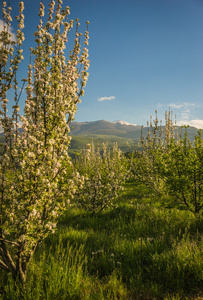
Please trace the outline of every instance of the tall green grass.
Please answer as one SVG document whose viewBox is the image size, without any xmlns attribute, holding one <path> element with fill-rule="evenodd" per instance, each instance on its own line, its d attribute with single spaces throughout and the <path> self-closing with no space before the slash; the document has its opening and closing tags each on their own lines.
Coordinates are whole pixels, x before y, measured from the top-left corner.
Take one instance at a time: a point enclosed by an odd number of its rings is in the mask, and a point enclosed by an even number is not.
<svg viewBox="0 0 203 300">
<path fill-rule="evenodd" d="M 61 299 L 126 299 L 127 293 L 127 289 L 117 275 L 116 271 L 114 271 L 106 278 L 101 282 L 97 276 L 91 276 L 87 271 L 87 256 L 85 256 L 83 246 L 74 247 L 67 244 L 59 240 L 59 241 L 49 248 L 45 245 L 39 250 L 31 264 L 29 271 L 28 278 L 26 285 L 23 289 L 19 282 L 14 283 L 9 274 L 7 281 L 5 279 L 4 287 L 0 287 L 3 290 L 1 298 L 10 300 L 17 299 L 41 300 L 48 299 L 52 300 Z"/>
<path fill-rule="evenodd" d="M 60 220 L 57 233 L 47 238 L 37 251 L 30 266 L 26 290 L 22 291 L 19 284 L 14 285 L 12 279 L 4 274 L 0 275 L 1 283 L 1 299 L 166 299 L 203 299 L 203 221 L 201 217 L 196 217 L 190 212 L 164 207 L 160 199 L 152 198 L 149 191 L 142 186 L 137 186 L 131 182 L 127 184 L 114 209 L 104 211 L 97 215 L 93 215 L 78 208 L 73 205 L 67 210 Z"/>
</svg>

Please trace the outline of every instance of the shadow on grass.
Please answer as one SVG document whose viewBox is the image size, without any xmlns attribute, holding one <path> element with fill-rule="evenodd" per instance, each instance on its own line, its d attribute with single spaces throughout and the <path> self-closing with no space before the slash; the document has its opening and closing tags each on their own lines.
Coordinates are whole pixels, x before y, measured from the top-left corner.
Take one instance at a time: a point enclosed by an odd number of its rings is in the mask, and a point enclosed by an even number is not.
<svg viewBox="0 0 203 300">
<path fill-rule="evenodd" d="M 203 283 L 203 242 L 202 240 L 203 228 L 202 220 L 194 217 L 190 214 L 184 211 L 159 209 L 155 206 L 148 204 L 146 199 L 142 198 L 138 199 L 127 197 L 133 201 L 129 203 L 120 204 L 118 208 L 104 211 L 96 215 L 78 209 L 67 211 L 60 220 L 57 233 L 46 240 L 47 247 L 57 245 L 59 239 L 63 241 L 64 247 L 68 243 L 77 249 L 83 244 L 85 255 L 88 257 L 86 267 L 90 275 L 96 275 L 101 279 L 108 276 L 117 270 L 121 276 L 123 281 L 132 294 L 137 294 L 145 291 L 154 297 L 171 293 L 186 294 L 200 290 Z"/>
</svg>

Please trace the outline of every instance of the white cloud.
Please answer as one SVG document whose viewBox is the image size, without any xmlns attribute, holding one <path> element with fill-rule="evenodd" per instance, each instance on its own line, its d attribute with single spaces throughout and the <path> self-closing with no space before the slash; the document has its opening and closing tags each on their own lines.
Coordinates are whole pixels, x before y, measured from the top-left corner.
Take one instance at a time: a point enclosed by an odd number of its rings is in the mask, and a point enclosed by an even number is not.
<svg viewBox="0 0 203 300">
<path fill-rule="evenodd" d="M 189 119 L 189 115 L 190 111 L 186 110 L 188 111 L 185 111 L 180 114 L 181 118 L 182 120 L 182 118 L 186 120 Z"/>
<path fill-rule="evenodd" d="M 8 31 L 11 35 L 11 39 L 12 41 L 16 41 L 16 39 L 17 41 L 16 36 L 13 32 L 13 29 L 10 25 L 8 28 Z M 0 32 L 4 30 L 4 24 L 3 20 L 0 19 Z"/>
<path fill-rule="evenodd" d="M 198 107 L 198 105 L 194 103 L 190 102 L 178 102 L 176 103 L 172 103 L 168 105 L 171 109 L 173 109 L 177 119 L 177 125 L 187 125 L 192 126 L 197 128 L 201 128 L 203 127 L 202 120 L 192 120 L 190 119 L 194 118 L 194 109 Z"/>
<path fill-rule="evenodd" d="M 197 119 L 197 114 L 202 106 L 198 103 L 188 102 L 178 102 L 174 103 L 171 103 L 166 106 L 173 112 L 176 117 L 176 124 L 179 126 L 184 125 L 194 127 L 198 129 L 203 129 L 203 120 Z M 157 108 L 162 108 L 162 104 L 158 103 L 157 106 Z"/>
<path fill-rule="evenodd" d="M 176 109 L 184 108 L 183 109 L 190 107 L 194 107 L 196 105 L 193 103 L 188 102 L 184 102 L 182 103 L 177 103 L 179 104 L 174 103 L 168 104 L 168 107 Z"/>
<path fill-rule="evenodd" d="M 110 101 L 116 98 L 114 96 L 110 96 L 108 97 L 99 97 L 98 100 L 99 101 L 109 100 Z"/>
<path fill-rule="evenodd" d="M 183 125 L 187 125 L 198 128 L 199 129 L 203 129 L 203 120 L 189 120 L 191 121 L 186 120 L 182 120 L 182 121 L 177 122 L 178 127 L 179 126 Z"/>
</svg>

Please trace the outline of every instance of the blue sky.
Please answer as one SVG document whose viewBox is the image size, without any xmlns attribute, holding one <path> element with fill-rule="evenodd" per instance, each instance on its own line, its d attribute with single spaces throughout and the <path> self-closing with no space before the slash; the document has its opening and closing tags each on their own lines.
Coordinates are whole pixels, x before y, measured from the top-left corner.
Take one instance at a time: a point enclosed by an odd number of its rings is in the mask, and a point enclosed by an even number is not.
<svg viewBox="0 0 203 300">
<path fill-rule="evenodd" d="M 78 106 L 75 121 L 82 122 L 86 121 L 105 120 L 111 121 L 120 120 L 135 124 L 146 125 L 149 118 L 157 109 L 160 119 L 164 119 L 164 113 L 169 106 L 177 116 L 178 124 L 188 124 L 203 128 L 203 0 L 64 0 L 64 5 L 70 6 L 70 19 L 80 18 L 81 32 L 85 31 L 85 21 L 90 21 L 89 30 L 90 34 L 89 47 L 90 63 L 89 78 L 82 101 Z M 38 13 L 39 1 L 25 0 L 25 25 L 24 60 L 21 71 L 22 78 L 26 76 L 26 68 L 29 61 L 29 47 L 34 45 L 33 33 L 38 23 Z M 18 0 L 11 0 L 14 16 L 17 9 Z M 45 7 L 50 0 L 44 0 Z M 14 21 L 13 32 L 17 29 Z"/>
</svg>

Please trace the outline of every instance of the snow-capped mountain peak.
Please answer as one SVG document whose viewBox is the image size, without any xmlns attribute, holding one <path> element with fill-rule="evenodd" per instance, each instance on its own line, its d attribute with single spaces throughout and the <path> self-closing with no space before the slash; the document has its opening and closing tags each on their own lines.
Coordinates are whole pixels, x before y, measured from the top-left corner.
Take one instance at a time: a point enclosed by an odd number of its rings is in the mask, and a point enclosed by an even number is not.
<svg viewBox="0 0 203 300">
<path fill-rule="evenodd" d="M 118 123 L 124 125 L 138 126 L 135 124 L 129 123 L 122 120 L 118 120 L 113 122 L 114 123 Z"/>
</svg>

